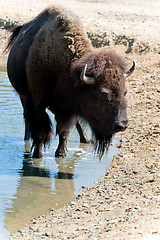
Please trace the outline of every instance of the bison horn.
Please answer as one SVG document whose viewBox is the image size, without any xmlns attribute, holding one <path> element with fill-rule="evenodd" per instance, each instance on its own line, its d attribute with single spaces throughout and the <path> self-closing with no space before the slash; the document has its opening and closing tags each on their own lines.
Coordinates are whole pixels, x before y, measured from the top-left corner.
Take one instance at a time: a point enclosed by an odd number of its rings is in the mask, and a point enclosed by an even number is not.
<svg viewBox="0 0 160 240">
<path fill-rule="evenodd" d="M 80 78 L 83 83 L 88 84 L 92 84 L 90 85 L 95 84 L 95 78 L 91 77 L 89 77 L 85 76 L 86 71 L 87 67 L 87 63 L 81 73 Z"/>
<path fill-rule="evenodd" d="M 133 72 L 135 68 L 135 62 L 133 60 L 133 65 L 132 66 L 129 70 L 124 73 L 124 77 L 126 78 L 130 76 Z"/>
</svg>

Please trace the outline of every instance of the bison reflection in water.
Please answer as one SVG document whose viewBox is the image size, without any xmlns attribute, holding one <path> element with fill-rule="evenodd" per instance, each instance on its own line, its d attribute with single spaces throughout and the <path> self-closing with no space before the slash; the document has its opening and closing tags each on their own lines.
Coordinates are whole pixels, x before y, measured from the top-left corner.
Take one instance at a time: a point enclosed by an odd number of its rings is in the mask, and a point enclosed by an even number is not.
<svg viewBox="0 0 160 240">
<path fill-rule="evenodd" d="M 41 13 L 34 19 L 27 23 L 14 29 L 9 41 L 7 48 L 11 48 L 8 60 L 7 68 L 9 78 L 13 86 L 18 93 L 24 109 L 25 127 L 25 140 L 33 139 L 33 157 L 42 157 L 42 144 L 46 145 L 50 141 L 52 129 L 50 118 L 46 112 L 46 108 L 50 109 L 55 115 L 57 126 L 56 132 L 59 136 L 59 144 L 56 153 L 56 157 L 65 157 L 66 142 L 71 128 L 76 125 L 82 141 L 88 142 L 83 130 L 78 119 L 84 119 L 90 126 L 95 137 L 95 147 L 101 156 L 108 147 L 111 139 L 114 134 L 127 128 L 128 124 L 125 95 L 126 94 L 125 81 L 125 77 L 129 76 L 134 70 L 135 64 L 127 72 L 127 66 L 123 58 L 111 51 L 107 51 L 105 48 L 95 49 L 92 45 L 84 30 L 84 28 L 79 18 L 71 12 L 59 6 L 52 6 Z"/>
</svg>

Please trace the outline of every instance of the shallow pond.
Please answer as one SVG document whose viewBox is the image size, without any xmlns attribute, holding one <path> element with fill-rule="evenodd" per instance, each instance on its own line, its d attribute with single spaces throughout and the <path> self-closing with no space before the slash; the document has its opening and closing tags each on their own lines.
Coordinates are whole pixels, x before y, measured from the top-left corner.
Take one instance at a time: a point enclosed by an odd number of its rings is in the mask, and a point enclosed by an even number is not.
<svg viewBox="0 0 160 240">
<path fill-rule="evenodd" d="M 49 212 L 49 208 L 57 208 L 62 206 L 72 200 L 73 196 L 81 192 L 82 186 L 93 186 L 95 181 L 97 181 L 105 172 L 106 168 L 111 162 L 113 155 L 117 152 L 115 140 L 112 145 L 111 145 L 107 155 L 101 161 L 94 155 L 92 146 L 85 144 L 80 144 L 78 135 L 76 129 L 72 130 L 67 144 L 68 148 L 67 158 L 61 159 L 57 159 L 53 156 L 58 143 L 58 139 L 53 137 L 53 139 L 49 149 L 46 150 L 42 159 L 31 159 L 29 155 L 25 154 L 25 150 L 29 147 L 28 142 L 24 143 L 23 139 L 24 133 L 23 113 L 19 98 L 9 83 L 6 73 L 0 71 L 0 239 L 7 239 L 10 233 L 14 233 L 26 224 L 33 218 Z M 54 115 L 52 117 L 54 120 Z"/>
</svg>

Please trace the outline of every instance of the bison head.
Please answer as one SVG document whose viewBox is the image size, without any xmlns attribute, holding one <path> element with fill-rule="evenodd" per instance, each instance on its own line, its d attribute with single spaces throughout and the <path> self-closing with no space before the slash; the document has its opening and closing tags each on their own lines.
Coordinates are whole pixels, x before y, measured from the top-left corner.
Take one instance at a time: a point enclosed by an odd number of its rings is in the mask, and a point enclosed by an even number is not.
<svg viewBox="0 0 160 240">
<path fill-rule="evenodd" d="M 112 136 L 116 133 L 124 130 L 128 127 L 129 123 L 127 115 L 126 104 L 125 96 L 127 92 L 125 85 L 125 78 L 131 74 L 134 70 L 135 66 L 134 62 L 132 68 L 128 71 L 126 71 L 127 67 L 123 59 L 118 55 L 112 52 L 109 52 L 105 50 L 98 50 L 93 53 L 88 54 L 87 56 L 77 61 L 74 65 L 74 82 L 76 103 L 77 113 L 85 119 L 89 124 L 92 130 L 93 134 L 95 138 L 95 147 L 100 155 L 100 157 L 103 155 L 104 151 L 108 149 Z"/>
</svg>

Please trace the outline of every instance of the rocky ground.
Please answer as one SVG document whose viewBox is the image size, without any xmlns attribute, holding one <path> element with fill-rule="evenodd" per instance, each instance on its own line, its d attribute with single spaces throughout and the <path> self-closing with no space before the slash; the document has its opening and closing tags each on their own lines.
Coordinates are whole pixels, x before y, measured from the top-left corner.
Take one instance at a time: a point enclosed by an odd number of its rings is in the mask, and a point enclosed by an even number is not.
<svg viewBox="0 0 160 240">
<path fill-rule="evenodd" d="M 113 48 L 125 57 L 130 65 L 134 59 L 136 63 L 136 70 L 132 76 L 127 80 L 126 85 L 128 89 L 127 99 L 128 105 L 128 112 L 130 120 L 130 126 L 126 131 L 118 135 L 120 141 L 119 146 L 119 152 L 114 158 L 110 169 L 106 170 L 105 178 L 101 180 L 92 188 L 85 188 L 82 193 L 66 206 L 57 210 L 51 209 L 50 214 L 37 219 L 33 219 L 28 227 L 19 231 L 11 239 L 107 239 L 121 240 L 140 239 L 160 239 L 160 165 L 159 161 L 160 157 L 160 118 L 159 114 L 160 108 L 160 35 L 159 27 L 160 23 L 160 2 L 155 0 L 151 1 L 147 0 L 143 1 L 133 0 L 129 1 L 125 0 L 121 1 L 116 0 L 108 1 L 73 1 L 55 1 L 68 7 L 80 16 L 83 21 L 89 36 L 96 47 L 105 46 L 109 48 Z M 17 1 L 1 0 L 0 5 L 0 30 L 1 54 L 6 42 L 9 33 L 5 30 L 12 26 L 30 19 L 51 2 L 39 0 L 27 1 Z M 7 55 L 0 57 L 0 65 L 5 68 Z"/>
</svg>

